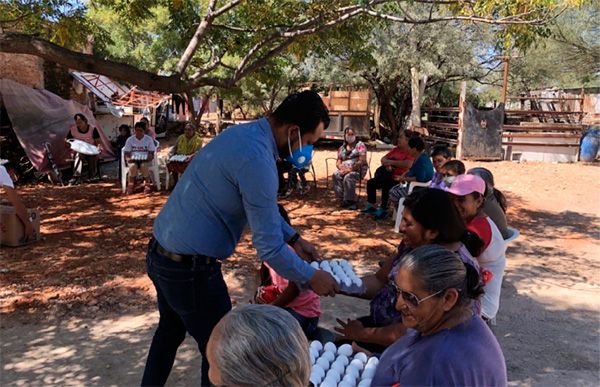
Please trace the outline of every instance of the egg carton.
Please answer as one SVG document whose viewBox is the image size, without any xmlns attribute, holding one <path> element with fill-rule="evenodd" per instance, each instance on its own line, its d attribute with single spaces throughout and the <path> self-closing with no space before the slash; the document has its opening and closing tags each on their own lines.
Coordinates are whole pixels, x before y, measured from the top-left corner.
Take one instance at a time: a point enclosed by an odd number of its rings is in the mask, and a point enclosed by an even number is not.
<svg viewBox="0 0 600 387">
<path fill-rule="evenodd" d="M 344 292 L 350 294 L 364 294 L 366 287 L 356 273 L 352 265 L 346 259 L 337 259 L 335 260 L 326 260 L 319 262 L 312 262 L 311 266 L 316 269 L 320 269 L 327 272 L 332 275 L 338 284 L 339 289 Z"/>
<path fill-rule="evenodd" d="M 132 152 L 131 156 L 131 160 L 136 161 L 146 161 L 148 158 L 148 153 L 146 152 Z"/>
<path fill-rule="evenodd" d="M 179 155 L 178 154 L 171 156 L 169 159 L 170 162 L 184 162 L 187 160 L 188 156 L 186 155 Z"/>
<path fill-rule="evenodd" d="M 312 366 L 311 368 L 310 381 L 314 387 L 370 387 L 373 376 L 374 377 L 379 361 L 376 357 L 369 357 L 362 352 L 354 353 L 352 346 L 348 344 L 344 344 L 337 348 L 333 342 L 328 342 L 324 345 L 318 341 L 311 341 L 309 349 L 309 353 Z"/>
</svg>

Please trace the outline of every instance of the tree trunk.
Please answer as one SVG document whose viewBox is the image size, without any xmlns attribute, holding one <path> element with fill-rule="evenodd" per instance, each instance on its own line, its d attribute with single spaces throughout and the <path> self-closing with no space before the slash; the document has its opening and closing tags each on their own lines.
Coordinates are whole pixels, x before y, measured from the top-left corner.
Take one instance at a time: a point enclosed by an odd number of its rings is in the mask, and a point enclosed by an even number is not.
<svg viewBox="0 0 600 387">
<path fill-rule="evenodd" d="M 409 121 L 410 128 L 421 127 L 421 106 L 422 98 L 424 93 L 427 80 L 427 75 L 420 76 L 418 69 L 415 67 L 411 67 L 411 92 L 412 108 Z"/>
<path fill-rule="evenodd" d="M 375 100 L 374 115 L 374 125 L 373 132 L 378 136 L 376 137 L 381 138 L 380 127 L 381 107 L 378 99 Z"/>
</svg>

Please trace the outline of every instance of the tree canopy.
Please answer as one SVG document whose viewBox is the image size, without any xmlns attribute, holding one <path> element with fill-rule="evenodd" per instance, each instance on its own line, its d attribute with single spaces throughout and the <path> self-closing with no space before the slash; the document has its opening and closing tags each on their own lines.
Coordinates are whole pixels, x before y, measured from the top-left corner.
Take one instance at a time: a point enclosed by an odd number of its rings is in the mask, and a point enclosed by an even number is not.
<svg viewBox="0 0 600 387">
<path fill-rule="evenodd" d="M 431 25 L 438 23 L 459 22 L 474 25 L 493 25 L 504 45 L 527 46 L 538 36 L 548 33 L 547 23 L 559 15 L 567 8 L 579 4 L 574 0 L 410 0 L 402 1 L 380 0 L 212 0 L 91 0 L 86 3 L 63 0 L 10 0 L 0 4 L 0 52 L 32 54 L 74 69 L 104 74 L 120 80 L 136 84 L 145 89 L 167 92 L 187 92 L 203 86 L 230 88 L 238 84 L 242 79 L 272 63 L 274 58 L 292 53 L 299 62 L 320 44 L 354 34 L 357 26 L 381 21 L 389 24 L 412 25 Z"/>
</svg>

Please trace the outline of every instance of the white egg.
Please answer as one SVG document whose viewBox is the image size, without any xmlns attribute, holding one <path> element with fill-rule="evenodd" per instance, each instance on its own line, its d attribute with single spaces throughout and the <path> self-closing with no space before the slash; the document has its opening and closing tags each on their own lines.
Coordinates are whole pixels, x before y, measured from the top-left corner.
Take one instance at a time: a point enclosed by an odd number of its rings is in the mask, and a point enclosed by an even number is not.
<svg viewBox="0 0 600 387">
<path fill-rule="evenodd" d="M 372 379 L 368 378 L 370 379 L 362 379 L 359 383 L 357 387 L 370 387 L 372 382 Z"/>
<path fill-rule="evenodd" d="M 339 355 L 344 355 L 345 357 L 349 357 L 351 356 L 353 352 L 352 347 L 350 344 L 344 344 L 339 347 L 337 352 L 338 352 Z"/>
<path fill-rule="evenodd" d="M 310 263 L 310 266 L 316 269 L 319 269 L 319 263 L 314 261 Z"/>
<path fill-rule="evenodd" d="M 310 345 L 311 348 L 315 348 L 317 351 L 321 351 L 323 349 L 323 345 L 320 341 L 316 340 L 315 340 L 311 342 Z"/>
<path fill-rule="evenodd" d="M 337 387 L 337 382 L 331 379 L 328 379 L 326 378 L 321 382 L 320 387 Z"/>
<path fill-rule="evenodd" d="M 336 260 L 330 260 L 329 262 L 331 267 L 334 268 L 334 267 L 338 267 L 339 265 L 338 261 Z"/>
<path fill-rule="evenodd" d="M 316 362 L 316 365 L 318 365 L 325 371 L 327 371 L 329 368 L 330 364 L 328 360 L 323 358 L 319 358 Z"/>
<path fill-rule="evenodd" d="M 349 288 L 350 287 L 351 287 L 353 282 L 352 282 L 350 278 L 346 277 L 343 282 L 344 282 L 344 285 Z"/>
<path fill-rule="evenodd" d="M 316 358 L 313 354 L 312 351 L 310 354 L 309 352 L 310 361 L 311 365 L 315 364 Z"/>
<path fill-rule="evenodd" d="M 321 261 L 320 264 L 321 269 L 330 268 L 330 263 L 327 261 Z"/>
<path fill-rule="evenodd" d="M 363 364 L 367 362 L 368 358 L 368 357 L 365 353 L 361 352 L 358 352 L 354 357 L 354 359 L 359 359 Z"/>
<path fill-rule="evenodd" d="M 335 354 L 331 352 L 327 351 L 325 351 L 321 356 L 321 358 L 327 359 L 328 362 L 331 363 L 333 362 L 335 358 Z"/>
<path fill-rule="evenodd" d="M 375 373 L 375 369 L 373 368 L 368 369 L 366 368 L 361 375 L 361 378 L 364 379 L 372 379 Z"/>
<path fill-rule="evenodd" d="M 311 354 L 316 358 L 318 358 L 320 353 L 320 351 L 315 347 L 317 346 L 311 346 L 309 349 L 310 354 Z"/>
<path fill-rule="evenodd" d="M 353 284 L 359 287 L 363 285 L 362 279 L 361 279 L 357 277 L 356 277 L 352 279 Z"/>
<path fill-rule="evenodd" d="M 379 364 L 379 360 L 378 358 L 373 356 L 374 357 L 370 357 L 367 362 L 367 365 L 371 365 L 371 364 L 375 366 L 375 367 Z"/>
<path fill-rule="evenodd" d="M 346 375 L 342 378 L 342 382 L 350 383 L 349 384 L 350 386 L 355 387 L 356 385 L 356 379 L 354 376 L 350 375 Z"/>
<path fill-rule="evenodd" d="M 342 363 L 336 361 L 336 362 L 333 363 L 330 368 L 332 370 L 336 370 L 340 375 L 344 373 L 345 367 Z"/>
<path fill-rule="evenodd" d="M 338 385 L 338 387 L 354 387 L 356 386 L 352 383 L 347 382 L 345 381 L 341 381 Z"/>
<path fill-rule="evenodd" d="M 314 373 L 320 376 L 321 380 L 325 375 L 325 372 L 323 368 L 320 365 L 316 364 L 312 367 L 311 373 Z"/>
<path fill-rule="evenodd" d="M 347 366 L 349 364 L 349 360 L 348 357 L 344 354 L 340 354 L 337 356 L 339 357 L 335 360 L 340 362 L 345 366 Z M 338 348 L 338 353 L 339 353 L 339 349 Z"/>
<path fill-rule="evenodd" d="M 342 258 L 343 259 L 339 259 L 339 264 L 343 266 L 347 265 L 350 263 L 347 260 Z"/>
<path fill-rule="evenodd" d="M 333 342 L 328 342 L 324 344 L 324 350 L 328 352 L 332 352 L 334 355 L 337 351 L 337 348 Z"/>
<path fill-rule="evenodd" d="M 326 375 L 326 379 L 330 379 L 335 380 L 336 384 L 337 383 L 341 380 L 341 376 L 339 372 L 336 370 L 332 369 L 328 371 L 328 372 Z"/>
<path fill-rule="evenodd" d="M 318 386 L 321 381 L 323 379 L 319 376 L 315 374 L 311 373 L 309 380 L 314 386 Z"/>
<path fill-rule="evenodd" d="M 364 364 L 361 360 L 357 359 L 353 359 L 350 363 L 349 366 L 354 366 L 358 371 L 362 371 L 363 367 L 364 369 Z"/>
<path fill-rule="evenodd" d="M 350 376 L 355 379 L 356 379 L 359 377 L 360 371 L 358 368 L 350 364 L 351 365 L 348 365 L 345 371 L 345 375 Z"/>
</svg>

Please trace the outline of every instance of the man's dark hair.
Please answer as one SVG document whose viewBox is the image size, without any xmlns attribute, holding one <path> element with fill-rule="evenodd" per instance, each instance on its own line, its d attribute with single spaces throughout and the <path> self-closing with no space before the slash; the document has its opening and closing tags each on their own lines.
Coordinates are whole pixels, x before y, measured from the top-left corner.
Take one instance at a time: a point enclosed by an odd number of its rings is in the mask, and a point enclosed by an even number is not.
<svg viewBox="0 0 600 387">
<path fill-rule="evenodd" d="M 417 150 L 418 151 L 423 151 L 425 148 L 425 144 L 424 140 L 420 137 L 416 136 L 413 136 L 408 139 L 408 143 L 409 147 Z"/>
<path fill-rule="evenodd" d="M 88 121 L 86 117 L 81 113 L 78 113 L 74 115 L 74 120 L 76 121 L 78 117 L 82 120 L 87 123 Z"/>
<path fill-rule="evenodd" d="M 300 134 L 313 133 L 316 129 L 320 122 L 323 122 L 325 128 L 327 128 L 330 122 L 329 113 L 327 108 L 319 95 L 314 91 L 309 90 L 289 95 L 275 110 L 272 114 L 272 118 L 279 124 L 292 124 L 300 126 Z"/>
<path fill-rule="evenodd" d="M 135 130 L 135 128 L 139 128 L 143 130 L 145 130 L 146 126 L 146 125 L 143 121 L 139 121 L 135 123 L 134 128 Z"/>
<path fill-rule="evenodd" d="M 458 175 L 460 175 L 465 174 L 465 170 L 466 170 L 465 166 L 463 162 L 459 160 L 450 160 L 443 164 L 443 166 L 442 166 L 444 169 L 453 171 Z"/>
<path fill-rule="evenodd" d="M 443 145 L 439 145 L 434 147 L 431 153 L 432 158 L 436 156 L 441 156 L 447 159 L 450 159 L 452 155 L 451 154 L 450 150 L 445 146 Z"/>
</svg>

